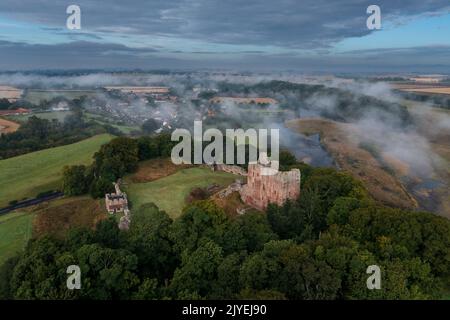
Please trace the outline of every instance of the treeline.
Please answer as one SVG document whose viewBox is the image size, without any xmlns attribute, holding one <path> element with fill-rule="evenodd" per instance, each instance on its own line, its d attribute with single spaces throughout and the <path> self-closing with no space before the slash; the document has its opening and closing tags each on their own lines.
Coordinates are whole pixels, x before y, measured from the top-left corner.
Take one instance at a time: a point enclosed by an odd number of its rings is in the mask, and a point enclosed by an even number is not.
<svg viewBox="0 0 450 320">
<path fill-rule="evenodd" d="M 397 122 L 398 126 L 404 126 L 412 123 L 412 118 L 406 107 L 396 103 L 387 102 L 365 94 L 353 92 L 337 88 L 327 87 L 323 85 L 298 84 L 285 81 L 275 81 L 263 82 L 253 85 L 246 85 L 222 82 L 218 86 L 221 94 L 226 95 L 230 94 L 241 95 L 258 94 L 256 95 L 272 97 L 280 102 L 280 108 L 300 112 L 305 110 L 317 113 L 321 116 L 333 120 L 346 122 L 352 120 L 359 120 L 374 112 L 382 120 L 389 121 L 389 123 Z"/>
<path fill-rule="evenodd" d="M 165 132 L 163 133 L 136 138 L 126 137 L 119 137 L 103 145 L 98 152 L 94 154 L 94 160 L 91 166 L 80 165 L 68 166 L 63 169 L 63 181 L 62 188 L 65 195 L 72 196 L 82 195 L 88 193 L 95 198 L 99 198 L 114 190 L 113 183 L 127 174 L 134 172 L 137 168 L 140 161 L 163 157 L 164 158 L 170 157 L 173 148 L 179 141 L 172 141 L 170 133 Z M 285 164 L 279 169 L 284 170 L 286 165 L 297 164 L 295 157 L 285 150 L 280 150 L 280 161 Z M 259 150 L 246 144 L 244 151 L 245 151 L 245 162 L 238 165 L 246 169 L 249 161 L 249 154 L 253 151 L 256 155 Z M 227 138 L 223 136 L 223 159 L 226 159 L 226 148 Z M 193 162 L 194 156 L 194 146 L 192 140 L 190 158 Z M 237 163 L 237 152 L 234 152 L 234 163 Z M 210 143 L 208 142 L 203 142 L 203 149 Z M 236 141 L 231 142 L 236 145 Z M 268 149 L 270 154 L 270 145 Z"/>
<path fill-rule="evenodd" d="M 120 134 L 115 128 L 108 126 L 100 125 L 92 121 L 88 122 L 84 121 L 81 111 L 74 111 L 73 115 L 68 115 L 62 123 L 56 119 L 51 120 L 39 118 L 35 116 L 30 117 L 26 122 L 22 124 L 16 132 L 0 135 L 0 159 L 4 159 L 35 151 L 69 144 L 77 142 L 95 135 L 103 133 Z"/>
<path fill-rule="evenodd" d="M 127 174 L 136 170 L 139 161 L 161 157 L 169 157 L 171 153 L 172 148 L 176 142 L 172 142 L 170 134 L 164 133 L 159 135 L 149 136 L 144 136 L 136 139 L 125 137 L 119 137 L 102 146 L 99 151 L 94 154 L 94 161 L 91 166 L 77 165 L 63 168 L 63 190 L 66 195 L 73 196 L 89 193 L 95 198 L 103 197 L 105 194 L 114 190 L 113 183 Z"/>
<path fill-rule="evenodd" d="M 432 299 L 441 297 L 444 289 L 448 289 L 450 273 L 450 220 L 428 213 L 407 211 L 379 206 L 370 199 L 361 184 L 349 176 L 331 169 L 315 169 L 302 164 L 302 190 L 300 199 L 286 203 L 282 206 L 271 205 L 265 213 L 249 213 L 233 217 L 228 216 L 210 200 L 197 201 L 187 206 L 180 217 L 174 221 L 151 203 L 133 210 L 133 218 L 129 232 L 120 231 L 115 220 L 111 219 L 100 222 L 95 229 L 73 229 L 65 239 L 43 238 L 31 240 L 23 253 L 9 260 L 0 268 L 0 297 L 12 299 Z M 81 269 L 81 290 L 66 290 L 67 270 L 68 265 L 78 265 Z M 371 264 L 381 267 L 381 290 L 367 290 L 367 269 Z"/>
<path fill-rule="evenodd" d="M 63 96 L 57 96 L 48 100 L 44 99 L 40 100 L 38 104 L 35 104 L 29 101 L 22 97 L 15 101 L 11 102 L 5 98 L 0 99 L 0 110 L 10 110 L 19 108 L 36 109 L 45 110 L 62 102 L 66 103 L 68 107 L 73 108 L 80 107 L 82 100 L 76 99 L 71 100 Z M 22 96 L 26 96 L 27 88 Z"/>
<path fill-rule="evenodd" d="M 7 110 L 11 108 L 12 108 L 13 104 L 7 99 L 5 98 L 1 98 L 0 101 L 0 110 Z"/>
<path fill-rule="evenodd" d="M 407 99 L 420 102 L 429 103 L 445 109 L 450 109 L 450 99 L 448 95 L 430 94 L 422 93 L 397 91 L 398 94 L 406 99 Z"/>
</svg>

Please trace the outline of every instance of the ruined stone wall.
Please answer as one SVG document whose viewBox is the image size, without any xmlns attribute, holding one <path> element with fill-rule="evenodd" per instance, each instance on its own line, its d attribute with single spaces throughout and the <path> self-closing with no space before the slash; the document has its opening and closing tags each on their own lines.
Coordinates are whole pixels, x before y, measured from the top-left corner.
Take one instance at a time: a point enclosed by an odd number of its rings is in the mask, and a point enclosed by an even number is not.
<svg viewBox="0 0 450 320">
<path fill-rule="evenodd" d="M 247 171 L 241 167 L 233 165 L 221 164 L 216 164 L 212 166 L 216 169 L 213 170 L 228 172 L 236 175 L 247 176 Z"/>
<path fill-rule="evenodd" d="M 269 203 L 274 203 L 281 205 L 288 199 L 295 199 L 299 197 L 300 193 L 300 178 L 301 178 L 299 169 L 293 169 L 287 172 L 279 172 L 273 175 L 262 175 L 261 173 L 266 167 L 260 164 L 249 164 L 248 169 L 247 184 L 243 186 L 240 193 L 243 201 L 252 206 L 261 210 L 266 209 Z"/>
</svg>

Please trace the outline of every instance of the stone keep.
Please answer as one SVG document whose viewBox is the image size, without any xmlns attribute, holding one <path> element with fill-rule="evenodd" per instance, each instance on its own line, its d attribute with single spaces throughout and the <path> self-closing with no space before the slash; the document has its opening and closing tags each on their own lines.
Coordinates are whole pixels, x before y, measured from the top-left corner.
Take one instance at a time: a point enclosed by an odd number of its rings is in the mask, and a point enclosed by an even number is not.
<svg viewBox="0 0 450 320">
<path fill-rule="evenodd" d="M 301 177 L 299 169 L 293 169 L 287 172 L 278 172 L 278 162 L 268 161 L 266 156 L 263 155 L 258 162 L 248 164 L 247 184 L 243 186 L 240 192 L 241 198 L 245 203 L 260 210 L 266 209 L 269 203 L 274 203 L 281 206 L 286 200 L 291 199 L 293 200 L 298 198 L 300 194 L 300 181 Z"/>
</svg>

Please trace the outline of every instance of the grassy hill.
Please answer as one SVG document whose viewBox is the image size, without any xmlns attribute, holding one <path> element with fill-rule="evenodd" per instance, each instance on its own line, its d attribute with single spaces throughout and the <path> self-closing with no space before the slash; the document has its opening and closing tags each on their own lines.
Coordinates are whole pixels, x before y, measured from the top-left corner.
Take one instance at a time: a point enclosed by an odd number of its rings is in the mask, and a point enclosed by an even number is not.
<svg viewBox="0 0 450 320">
<path fill-rule="evenodd" d="M 165 210 L 171 218 L 176 218 L 180 214 L 185 202 L 185 198 L 193 187 L 205 187 L 215 183 L 225 186 L 233 182 L 237 176 L 223 172 L 214 172 L 206 168 L 189 168 L 183 169 L 172 175 L 153 181 L 145 183 L 135 183 L 127 186 L 126 190 L 134 208 L 139 208 L 140 205 L 152 202 L 156 204 L 161 210 Z"/>
<path fill-rule="evenodd" d="M 92 227 L 99 221 L 106 218 L 107 214 L 104 205 L 103 199 L 94 200 L 89 196 L 81 196 L 79 197 L 73 197 L 57 199 L 50 202 L 46 202 L 30 208 L 24 209 L 4 215 L 0 216 L 0 266 L 9 258 L 16 253 L 21 251 L 31 237 L 38 237 L 49 234 L 56 237 L 61 237 L 65 236 L 69 228 L 80 227 Z"/>
<path fill-rule="evenodd" d="M 9 258 L 13 256 L 17 252 L 21 251 L 24 247 L 31 236 L 32 232 L 32 225 L 34 214 L 26 212 L 15 212 L 0 217 L 0 266 Z"/>
<path fill-rule="evenodd" d="M 58 187 L 61 179 L 62 169 L 65 165 L 86 164 L 91 163 L 93 154 L 105 143 L 112 139 L 112 135 L 103 134 L 69 145 L 47 149 L 15 157 L 0 161 L 0 207 L 8 206 L 9 201 L 35 197 L 38 193 L 54 189 Z"/>
</svg>

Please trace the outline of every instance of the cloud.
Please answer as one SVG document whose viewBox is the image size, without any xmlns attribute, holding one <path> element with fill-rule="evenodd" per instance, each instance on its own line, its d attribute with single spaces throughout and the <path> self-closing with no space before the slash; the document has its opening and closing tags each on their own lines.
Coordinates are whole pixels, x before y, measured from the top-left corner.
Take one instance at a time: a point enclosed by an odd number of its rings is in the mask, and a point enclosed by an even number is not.
<svg viewBox="0 0 450 320">
<path fill-rule="evenodd" d="M 173 38 L 204 41 L 210 43 L 235 44 L 268 45 L 289 48 L 326 48 L 340 40 L 350 37 L 360 37 L 369 33 L 365 23 L 367 17 L 366 8 L 374 1 L 346 0 L 339 1 L 319 0 L 286 0 L 272 1 L 250 0 L 245 1 L 237 0 L 135 0 L 131 1 L 111 0 L 107 2 L 84 0 L 78 0 L 77 4 L 81 7 L 83 27 L 94 32 L 110 34 L 141 34 Z M 48 27 L 65 27 L 67 1 L 58 0 L 21 0 L 2 0 L 0 4 L 0 13 L 15 19 L 42 24 Z M 384 21 L 402 21 L 415 16 L 444 14 L 449 12 L 449 4 L 447 0 L 385 0 L 376 2 L 381 7 Z"/>
<path fill-rule="evenodd" d="M 344 39 L 364 36 L 371 32 L 366 27 L 366 8 L 373 2 L 369 0 L 344 0 L 340 1 L 318 0 L 281 0 L 277 1 L 247 0 L 134 0 L 130 1 L 114 0 L 103 2 L 88 0 L 76 0 L 81 9 L 83 30 L 74 32 L 65 29 L 67 0 L 1 0 L 0 5 L 0 19 L 4 17 L 18 24 L 25 22 L 49 34 L 46 44 L 38 43 L 43 34 L 34 38 L 20 30 L 16 31 L 22 42 L 7 34 L 0 43 L 0 70 L 100 68 L 181 69 L 206 68 L 210 69 L 283 70 L 336 73 L 341 72 L 450 72 L 450 45 L 418 46 L 410 48 L 383 48 L 367 50 L 356 50 L 336 53 L 333 45 Z M 384 0 L 376 2 L 382 9 L 383 21 L 400 23 L 418 16 L 432 16 L 450 13 L 449 0 Z"/>
<path fill-rule="evenodd" d="M 41 69 L 79 69 L 112 68 L 116 67 L 131 68 L 138 68 L 144 64 L 156 66 L 162 64 L 167 65 L 177 61 L 173 59 L 158 57 L 154 55 L 159 50 L 148 48 L 131 48 L 121 44 L 105 43 L 101 43 L 86 41 L 76 41 L 67 43 L 55 44 L 31 44 L 16 42 L 4 41 L 0 41 L 0 70 L 23 70 L 28 69 L 32 70 Z"/>
<path fill-rule="evenodd" d="M 423 47 L 400 49 L 381 49 L 353 51 L 348 53 L 323 55 L 300 56 L 294 53 L 276 54 L 269 54 L 256 51 L 215 52 L 172 52 L 168 54 L 157 46 L 153 48 L 134 48 L 122 44 L 87 41 L 77 41 L 55 44 L 30 44 L 0 40 L 0 70 L 72 69 L 182 69 L 235 69 L 251 71 L 272 71 L 276 70 L 300 72 L 342 73 L 353 72 L 379 73 L 386 72 L 425 72 L 450 73 L 450 46 Z"/>
</svg>

